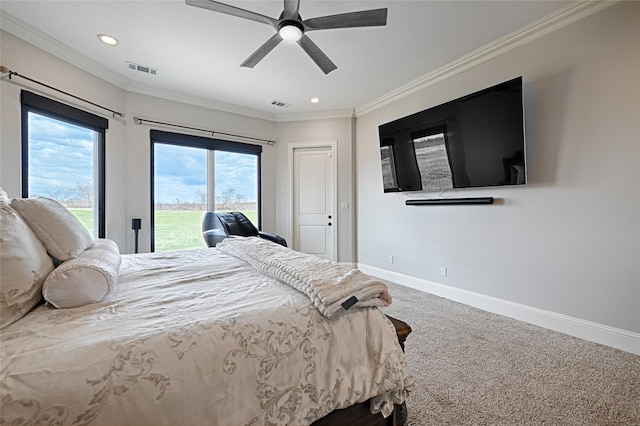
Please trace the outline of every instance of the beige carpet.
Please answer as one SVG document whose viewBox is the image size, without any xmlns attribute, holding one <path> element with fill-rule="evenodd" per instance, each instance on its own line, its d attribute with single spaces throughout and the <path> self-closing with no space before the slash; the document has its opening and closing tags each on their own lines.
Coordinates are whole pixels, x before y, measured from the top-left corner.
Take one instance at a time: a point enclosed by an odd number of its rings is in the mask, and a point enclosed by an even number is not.
<svg viewBox="0 0 640 426">
<path fill-rule="evenodd" d="M 416 387 L 407 402 L 410 426 L 439 425 L 640 425 L 640 356 L 582 340 L 477 309 L 395 284 L 389 284 L 394 301 L 384 312 L 410 323 L 413 329 L 406 342 L 406 352 L 416 378 Z"/>
</svg>

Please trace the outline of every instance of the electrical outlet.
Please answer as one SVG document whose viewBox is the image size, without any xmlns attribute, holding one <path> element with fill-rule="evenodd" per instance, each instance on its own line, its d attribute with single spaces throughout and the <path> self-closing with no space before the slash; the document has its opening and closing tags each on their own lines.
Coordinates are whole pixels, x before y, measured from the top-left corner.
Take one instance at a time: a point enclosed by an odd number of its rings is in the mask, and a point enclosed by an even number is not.
<svg viewBox="0 0 640 426">
<path fill-rule="evenodd" d="M 447 267 L 445 266 L 441 266 L 440 269 L 440 275 L 443 276 L 447 276 Z"/>
<path fill-rule="evenodd" d="M 389 264 L 393 264 L 394 262 L 394 257 L 393 255 L 389 255 L 388 258 L 388 262 Z"/>
</svg>

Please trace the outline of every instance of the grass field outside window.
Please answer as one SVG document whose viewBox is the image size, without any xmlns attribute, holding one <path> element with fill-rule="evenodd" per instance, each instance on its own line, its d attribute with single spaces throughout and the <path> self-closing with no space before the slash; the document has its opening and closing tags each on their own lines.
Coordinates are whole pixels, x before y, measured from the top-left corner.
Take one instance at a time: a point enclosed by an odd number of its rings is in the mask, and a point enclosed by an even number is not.
<svg viewBox="0 0 640 426">
<path fill-rule="evenodd" d="M 155 251 L 160 252 L 185 249 L 202 248 L 206 247 L 202 234 L 201 225 L 203 216 L 206 211 L 178 210 L 165 210 L 163 211 L 156 211 L 155 222 L 155 233 L 156 239 Z M 88 230 L 93 229 L 93 209 L 71 208 L 70 211 L 82 224 Z M 255 224 L 257 221 L 257 210 L 246 210 L 242 212 Z"/>
</svg>

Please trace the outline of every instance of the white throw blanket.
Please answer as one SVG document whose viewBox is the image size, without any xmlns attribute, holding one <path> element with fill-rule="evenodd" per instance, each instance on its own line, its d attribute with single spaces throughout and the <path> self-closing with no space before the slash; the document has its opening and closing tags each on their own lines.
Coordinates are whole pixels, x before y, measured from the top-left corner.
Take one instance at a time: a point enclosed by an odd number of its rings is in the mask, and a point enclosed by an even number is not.
<svg viewBox="0 0 640 426">
<path fill-rule="evenodd" d="M 257 270 L 289 285 L 307 295 L 316 307 L 324 316 L 331 318 L 347 309 L 375 306 L 379 307 L 388 306 L 391 302 L 391 296 L 386 285 L 356 269 L 307 254 L 295 251 L 272 242 L 256 237 L 228 238 L 217 244 L 216 249 L 247 262 Z"/>
</svg>

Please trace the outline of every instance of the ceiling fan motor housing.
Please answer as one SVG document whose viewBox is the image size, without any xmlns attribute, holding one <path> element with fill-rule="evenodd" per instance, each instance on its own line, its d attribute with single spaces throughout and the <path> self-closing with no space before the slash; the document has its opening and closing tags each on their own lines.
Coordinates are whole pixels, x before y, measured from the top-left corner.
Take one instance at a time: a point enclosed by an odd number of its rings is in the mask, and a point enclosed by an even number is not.
<svg viewBox="0 0 640 426">
<path fill-rule="evenodd" d="M 293 26 L 297 28 L 301 31 L 303 31 L 303 26 L 301 22 L 297 20 L 290 19 L 286 19 L 281 21 L 278 26 L 278 30 L 280 30 L 284 27 L 289 26 Z"/>
</svg>

